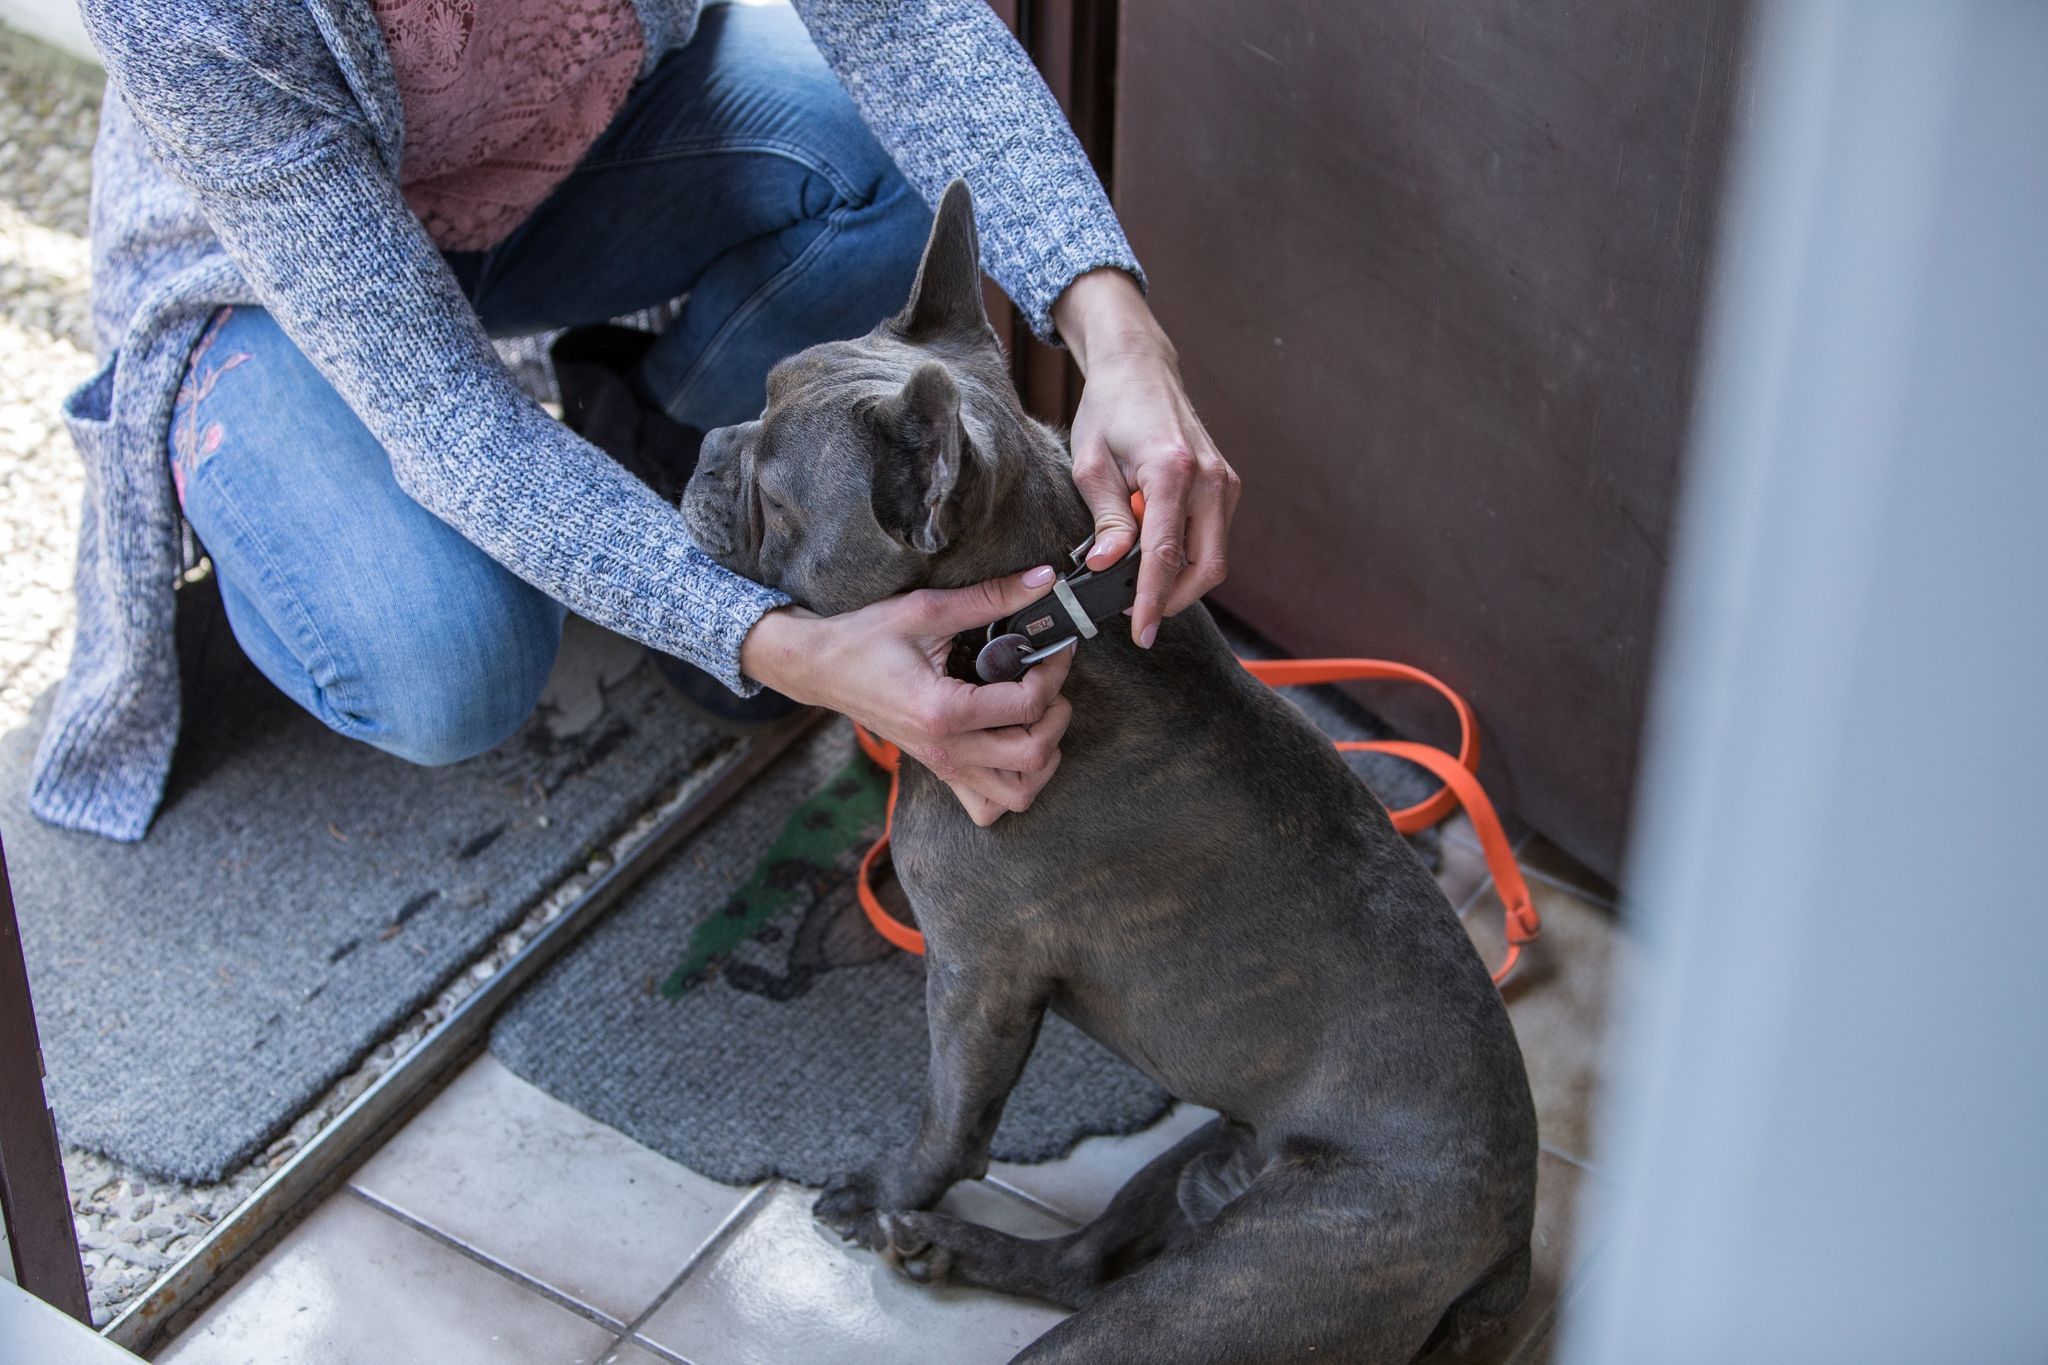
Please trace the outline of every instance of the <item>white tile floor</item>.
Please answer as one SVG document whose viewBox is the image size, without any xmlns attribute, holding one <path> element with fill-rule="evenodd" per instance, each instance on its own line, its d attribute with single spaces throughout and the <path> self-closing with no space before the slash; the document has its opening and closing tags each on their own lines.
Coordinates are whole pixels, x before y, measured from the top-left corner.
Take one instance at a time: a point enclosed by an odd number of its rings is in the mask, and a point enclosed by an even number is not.
<svg viewBox="0 0 2048 1365">
<path fill-rule="evenodd" d="M 156 1358 L 177 1365 L 241 1365 L 245 1362 L 618 1362 L 664 1360 L 706 1365 L 916 1361 L 935 1339 L 959 1342 L 946 1359 L 1004 1361 L 1060 1318 L 1057 1310 L 978 1291 L 921 1289 L 815 1227 L 808 1213 L 812 1192 L 779 1183 L 746 1189 L 712 1183 L 562 1104 L 485 1056 L 476 1062 L 238 1285 Z M 1056 1213 L 991 1183 L 953 1191 L 947 1210 L 1023 1235 L 1054 1236 L 1073 1225 Z M 1134 1171 L 1160 1144 L 1136 1139 L 1085 1156 L 1086 1176 L 1048 1182 L 1054 1189 L 1114 1188 L 1113 1166 Z"/>
<path fill-rule="evenodd" d="M 473 1258 L 447 1242 L 385 1214 L 350 1191 L 333 1196 L 268 1255 L 258 1271 L 241 1282 L 157 1358 L 177 1362 L 433 1362 L 449 1365 L 484 1365 L 488 1362 L 547 1361 L 584 1365 L 602 1358 L 617 1339 L 618 1332 L 564 1306 L 507 1270 Z"/>
<path fill-rule="evenodd" d="M 175 1365 L 375 1365 L 534 1362 L 538 1365 L 843 1365 L 1002 1362 L 1060 1318 L 1058 1309 L 980 1291 L 920 1288 L 814 1226 L 807 1212 L 812 1193 L 779 1182 L 744 1190 L 708 1181 L 548 1096 L 483 1056 L 155 1359 Z M 1600 1178 L 1588 1162 L 1605 1001 L 1626 951 L 1598 891 L 1545 871 L 1532 883 L 1548 932 L 1507 997 L 1529 1064 L 1543 1133 L 1533 1292 L 1509 1330 L 1462 1361 L 1538 1365 L 1547 1360 L 1559 1306 L 1576 1284 L 1589 1249 L 1574 1233 L 1576 1208 Z M 1184 1105 L 1144 1134 L 1086 1140 L 1065 1160 L 1033 1166 L 997 1164 L 986 1182 L 960 1186 L 948 1198 L 948 1210 L 1026 1236 L 1054 1235 L 1094 1215 L 1128 1176 L 1209 1116 Z M 1470 931 L 1491 962 L 1499 949 L 1498 906 L 1470 858 L 1447 858 L 1443 880 L 1456 881 Z"/>
<path fill-rule="evenodd" d="M 554 1100 L 487 1057 L 480 1059 L 354 1176 L 353 1192 L 397 1217 L 489 1259 L 551 1293 L 620 1325 L 629 1323 L 676 1279 L 689 1259 L 742 1206 L 748 1191 L 709 1181 Z"/>
</svg>

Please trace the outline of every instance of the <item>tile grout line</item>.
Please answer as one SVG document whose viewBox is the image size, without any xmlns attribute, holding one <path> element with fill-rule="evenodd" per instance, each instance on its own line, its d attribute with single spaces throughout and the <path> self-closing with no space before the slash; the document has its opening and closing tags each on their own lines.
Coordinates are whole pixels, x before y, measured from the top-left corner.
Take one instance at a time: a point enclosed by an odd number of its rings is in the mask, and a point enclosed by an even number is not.
<svg viewBox="0 0 2048 1365">
<path fill-rule="evenodd" d="M 1465 833 L 1461 830 L 1447 830 L 1441 836 L 1445 842 L 1456 844 L 1469 851 L 1484 853 L 1484 846 L 1475 835 Z M 1533 826 L 1527 828 L 1510 840 L 1511 851 L 1519 855 L 1523 847 L 1538 833 Z"/>
<path fill-rule="evenodd" d="M 1074 1231 L 1086 1225 L 1077 1222 L 1069 1215 L 996 1176 L 983 1176 L 981 1182 L 1022 1203 L 1033 1210 L 1049 1217 Z M 1163 1115 L 1159 1122 L 1164 1122 Z"/>
<path fill-rule="evenodd" d="M 1467 915 L 1496 883 L 1490 871 L 1455 909 L 1455 916 L 1462 923 Z"/>
<path fill-rule="evenodd" d="M 630 1346 L 655 1357 L 668 1365 L 693 1365 L 689 1361 L 648 1339 L 635 1334 L 630 1333 L 620 1339 L 613 1348 L 613 1354 L 623 1347 Z"/>
<path fill-rule="evenodd" d="M 1599 1179 L 1604 1183 L 1612 1185 L 1613 1181 L 1602 1169 L 1590 1161 L 1539 1139 L 1539 1150 L 1565 1162 Z"/>
<path fill-rule="evenodd" d="M 757 1185 L 700 1244 L 665 1288 L 625 1327 L 622 1342 L 634 1344 L 678 1365 L 691 1365 L 688 1361 L 667 1348 L 640 1335 L 641 1328 L 664 1306 L 691 1273 L 753 1218 L 759 1207 L 765 1204 L 775 1189 L 787 1182 L 772 1178 Z"/>
<path fill-rule="evenodd" d="M 1619 901 L 1586 888 L 1577 886 L 1522 864 L 1517 860 L 1517 866 L 1525 878 L 1576 897 L 1596 907 L 1610 912 L 1619 913 Z M 1485 893 L 1495 888 L 1495 880 L 1489 872 L 1462 904 L 1456 908 L 1456 914 L 1461 920 Z"/>
<path fill-rule="evenodd" d="M 582 1303 L 544 1283 L 500 1261 L 481 1250 L 420 1220 L 350 1182 L 345 1188 L 349 1194 L 384 1215 L 512 1281 L 516 1285 L 528 1290 L 623 1338 L 629 1330 L 627 1325 L 600 1310 Z"/>
<path fill-rule="evenodd" d="M 1559 1298 L 1548 1305 L 1527 1333 L 1511 1349 L 1503 1365 L 1517 1365 L 1526 1358 L 1531 1350 L 1541 1345 L 1555 1330 L 1563 1295 L 1561 1291 Z"/>
<path fill-rule="evenodd" d="M 1518 858 L 1518 863 L 1525 877 L 1537 881 L 1553 888 L 1565 891 L 1599 907 L 1610 910 L 1618 909 L 1618 896 L 1610 896 L 1586 887 L 1574 884 L 1554 875 L 1521 863 Z"/>
<path fill-rule="evenodd" d="M 1536 880 L 1556 889 L 1567 891 L 1603 908 L 1614 910 L 1619 908 L 1619 892 L 1609 895 L 1571 882 L 1555 875 L 1530 866 L 1520 856 L 1524 847 L 1536 836 L 1537 832 L 1532 826 L 1511 842 L 1511 850 L 1516 856 L 1516 864 L 1525 877 Z M 1476 840 L 1461 833 L 1446 832 L 1443 836 L 1444 842 L 1456 844 L 1468 852 L 1477 852 L 1484 856 L 1484 849 Z"/>
</svg>

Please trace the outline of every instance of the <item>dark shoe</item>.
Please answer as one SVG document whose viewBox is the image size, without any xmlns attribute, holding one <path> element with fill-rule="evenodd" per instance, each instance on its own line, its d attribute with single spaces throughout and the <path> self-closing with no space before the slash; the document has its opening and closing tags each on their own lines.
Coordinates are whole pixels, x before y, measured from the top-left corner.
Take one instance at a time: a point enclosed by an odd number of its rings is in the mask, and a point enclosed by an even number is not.
<svg viewBox="0 0 2048 1365">
<path fill-rule="evenodd" d="M 683 660 L 651 649 L 647 651 L 658 670 L 688 707 L 709 724 L 729 734 L 748 734 L 772 728 L 807 708 L 780 693 L 765 688 L 751 697 L 740 697 L 715 678 Z"/>
<path fill-rule="evenodd" d="M 569 329 L 549 348 L 562 404 L 564 425 L 601 449 L 670 504 L 676 503 L 693 470 L 704 433 L 672 419 L 634 380 L 638 364 L 657 338 L 653 334 L 609 324 Z"/>
</svg>

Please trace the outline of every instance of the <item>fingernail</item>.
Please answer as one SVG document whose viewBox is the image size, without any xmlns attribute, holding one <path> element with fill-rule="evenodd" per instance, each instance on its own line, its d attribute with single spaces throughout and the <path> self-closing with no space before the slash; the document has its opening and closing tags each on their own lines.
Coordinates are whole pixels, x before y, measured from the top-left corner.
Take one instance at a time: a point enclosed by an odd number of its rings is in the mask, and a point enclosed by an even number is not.
<svg viewBox="0 0 2048 1365">
<path fill-rule="evenodd" d="M 1153 646 L 1158 632 L 1158 625 L 1156 623 L 1147 627 L 1140 636 L 1138 642 L 1142 648 L 1149 649 Z"/>
<path fill-rule="evenodd" d="M 1033 588 L 1041 587 L 1050 583 L 1054 576 L 1054 570 L 1048 566 L 1039 566 L 1027 572 L 1023 577 L 1023 582 L 1025 586 Z"/>
</svg>

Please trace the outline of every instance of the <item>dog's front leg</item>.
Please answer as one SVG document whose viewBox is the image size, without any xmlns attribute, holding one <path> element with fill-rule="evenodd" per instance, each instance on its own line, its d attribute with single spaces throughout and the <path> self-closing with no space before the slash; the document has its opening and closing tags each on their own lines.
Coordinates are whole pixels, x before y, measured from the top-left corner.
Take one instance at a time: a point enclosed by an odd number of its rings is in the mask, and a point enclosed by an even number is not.
<svg viewBox="0 0 2048 1365">
<path fill-rule="evenodd" d="M 965 971 L 934 967 L 928 974 L 927 996 L 932 1046 L 927 1088 L 916 1143 L 885 1192 L 891 1196 L 883 1208 L 928 1209 L 956 1182 L 986 1174 L 989 1146 L 1006 1103 L 1034 1047 L 1047 999 L 1035 983 L 1021 984 L 997 970 Z"/>
<path fill-rule="evenodd" d="M 927 997 L 932 1046 L 927 1088 L 917 1134 L 907 1158 L 897 1165 L 880 1164 L 832 1179 L 814 1207 L 815 1215 L 845 1238 L 879 1250 L 884 1239 L 876 1213 L 930 1209 L 956 1181 L 980 1177 L 986 1172 L 989 1145 L 1006 1102 L 1035 1043 L 1045 1007 L 1045 993 L 1034 984 L 1023 985 L 995 968 L 963 968 L 932 961 L 927 965 Z"/>
</svg>

